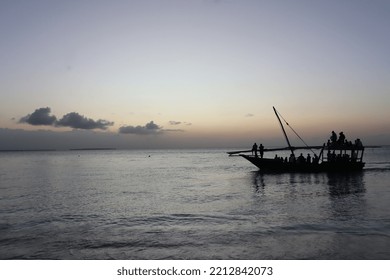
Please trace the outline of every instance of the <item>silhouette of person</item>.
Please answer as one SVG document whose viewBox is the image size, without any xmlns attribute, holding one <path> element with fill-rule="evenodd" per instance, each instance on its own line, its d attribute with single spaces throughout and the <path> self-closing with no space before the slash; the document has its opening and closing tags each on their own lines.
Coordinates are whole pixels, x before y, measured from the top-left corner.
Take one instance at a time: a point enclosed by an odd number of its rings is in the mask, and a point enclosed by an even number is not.
<svg viewBox="0 0 390 280">
<path fill-rule="evenodd" d="M 259 147 L 260 157 L 263 158 L 264 152 L 264 147 L 261 143 Z"/>
<path fill-rule="evenodd" d="M 330 139 L 332 143 L 335 143 L 337 140 L 337 134 L 333 131 L 332 130 Z"/>
<path fill-rule="evenodd" d="M 308 154 L 306 160 L 306 162 L 310 164 L 311 162 L 311 158 L 310 154 Z"/>
<path fill-rule="evenodd" d="M 363 147 L 363 146 L 362 142 L 359 138 L 355 140 L 355 145 L 358 147 Z"/>
<path fill-rule="evenodd" d="M 252 156 L 254 153 L 256 158 L 257 156 L 257 149 L 258 147 L 256 143 L 254 143 L 252 147 Z"/>
<path fill-rule="evenodd" d="M 338 140 L 339 144 L 343 145 L 345 141 L 345 136 L 343 132 L 340 132 L 339 135 L 339 139 Z"/>
<path fill-rule="evenodd" d="M 301 153 L 299 157 L 298 158 L 298 163 L 304 163 L 305 161 L 305 159 L 302 153 Z"/>
</svg>

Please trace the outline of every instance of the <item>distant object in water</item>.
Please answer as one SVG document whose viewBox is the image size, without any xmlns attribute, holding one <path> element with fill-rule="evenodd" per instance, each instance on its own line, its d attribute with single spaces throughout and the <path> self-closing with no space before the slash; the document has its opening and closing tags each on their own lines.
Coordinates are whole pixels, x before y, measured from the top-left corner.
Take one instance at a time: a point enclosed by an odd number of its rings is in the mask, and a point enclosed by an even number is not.
<svg viewBox="0 0 390 280">
<path fill-rule="evenodd" d="M 293 147 L 291 145 L 277 110 L 273 107 L 276 116 L 280 124 L 287 143 L 288 147 L 282 148 L 266 149 L 260 144 L 261 149 L 259 158 L 256 151 L 253 156 L 253 148 L 249 150 L 228 152 L 229 155 L 238 155 L 249 161 L 260 169 L 260 171 L 273 172 L 343 172 L 358 171 L 362 170 L 365 164 L 363 161 L 364 147 L 360 139 L 356 139 L 354 143 L 347 141 L 343 132 L 339 132 L 339 137 L 337 140 L 337 135 L 333 130 L 330 139 L 327 143 L 320 146 L 308 146 L 305 142 L 289 124 L 282 118 L 284 121 L 301 140 L 306 145 L 301 147 Z M 283 151 L 286 150 L 291 150 L 290 158 L 285 157 L 284 159 L 275 155 L 275 158 L 263 158 L 263 152 L 278 151 Z M 305 158 L 301 152 L 300 156 L 296 157 L 294 151 L 305 149 L 311 150 L 313 157 L 309 154 Z M 318 155 L 314 150 L 320 151 Z"/>
</svg>

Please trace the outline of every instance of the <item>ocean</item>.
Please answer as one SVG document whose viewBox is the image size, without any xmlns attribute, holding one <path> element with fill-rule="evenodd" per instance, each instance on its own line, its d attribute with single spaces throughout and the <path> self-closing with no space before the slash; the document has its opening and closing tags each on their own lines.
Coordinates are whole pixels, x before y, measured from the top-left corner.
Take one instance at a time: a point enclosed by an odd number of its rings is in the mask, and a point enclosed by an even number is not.
<svg viewBox="0 0 390 280">
<path fill-rule="evenodd" d="M 348 174 L 261 174 L 256 167 L 240 157 L 229 157 L 226 150 L 128 150 L 0 152 L 0 259 L 104 259 L 270 259 L 281 260 L 304 259 L 348 260 L 365 259 L 390 259 L 390 147 L 366 148 L 365 155 L 366 166 L 363 172 Z"/>
</svg>

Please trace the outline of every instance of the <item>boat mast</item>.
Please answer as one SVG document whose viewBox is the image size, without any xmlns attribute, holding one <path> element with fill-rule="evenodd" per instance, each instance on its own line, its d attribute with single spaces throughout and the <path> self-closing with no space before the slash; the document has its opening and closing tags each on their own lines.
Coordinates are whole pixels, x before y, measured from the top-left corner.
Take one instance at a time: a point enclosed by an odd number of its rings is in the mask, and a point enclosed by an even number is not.
<svg viewBox="0 0 390 280">
<path fill-rule="evenodd" d="M 294 150 L 291 145 L 289 141 L 288 137 L 286 133 L 283 125 L 278 114 L 276 109 L 275 108 L 274 106 L 273 109 L 282 129 L 283 132 L 289 148 L 290 148 L 291 152 L 294 156 L 295 158 Z"/>
</svg>

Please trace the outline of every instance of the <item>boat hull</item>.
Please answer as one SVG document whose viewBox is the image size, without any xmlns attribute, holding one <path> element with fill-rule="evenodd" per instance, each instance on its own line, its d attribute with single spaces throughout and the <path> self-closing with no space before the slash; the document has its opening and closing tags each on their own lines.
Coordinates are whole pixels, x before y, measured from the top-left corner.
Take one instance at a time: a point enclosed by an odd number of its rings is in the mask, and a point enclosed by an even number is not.
<svg viewBox="0 0 390 280">
<path fill-rule="evenodd" d="M 285 162 L 281 160 L 277 159 L 273 159 L 263 158 L 247 155 L 239 155 L 244 158 L 256 166 L 262 171 L 267 172 L 346 172 L 361 171 L 365 165 L 364 162 L 354 162 L 350 161 L 346 162 L 327 162 L 327 161 L 316 164 L 312 163 L 293 163 Z"/>
</svg>

